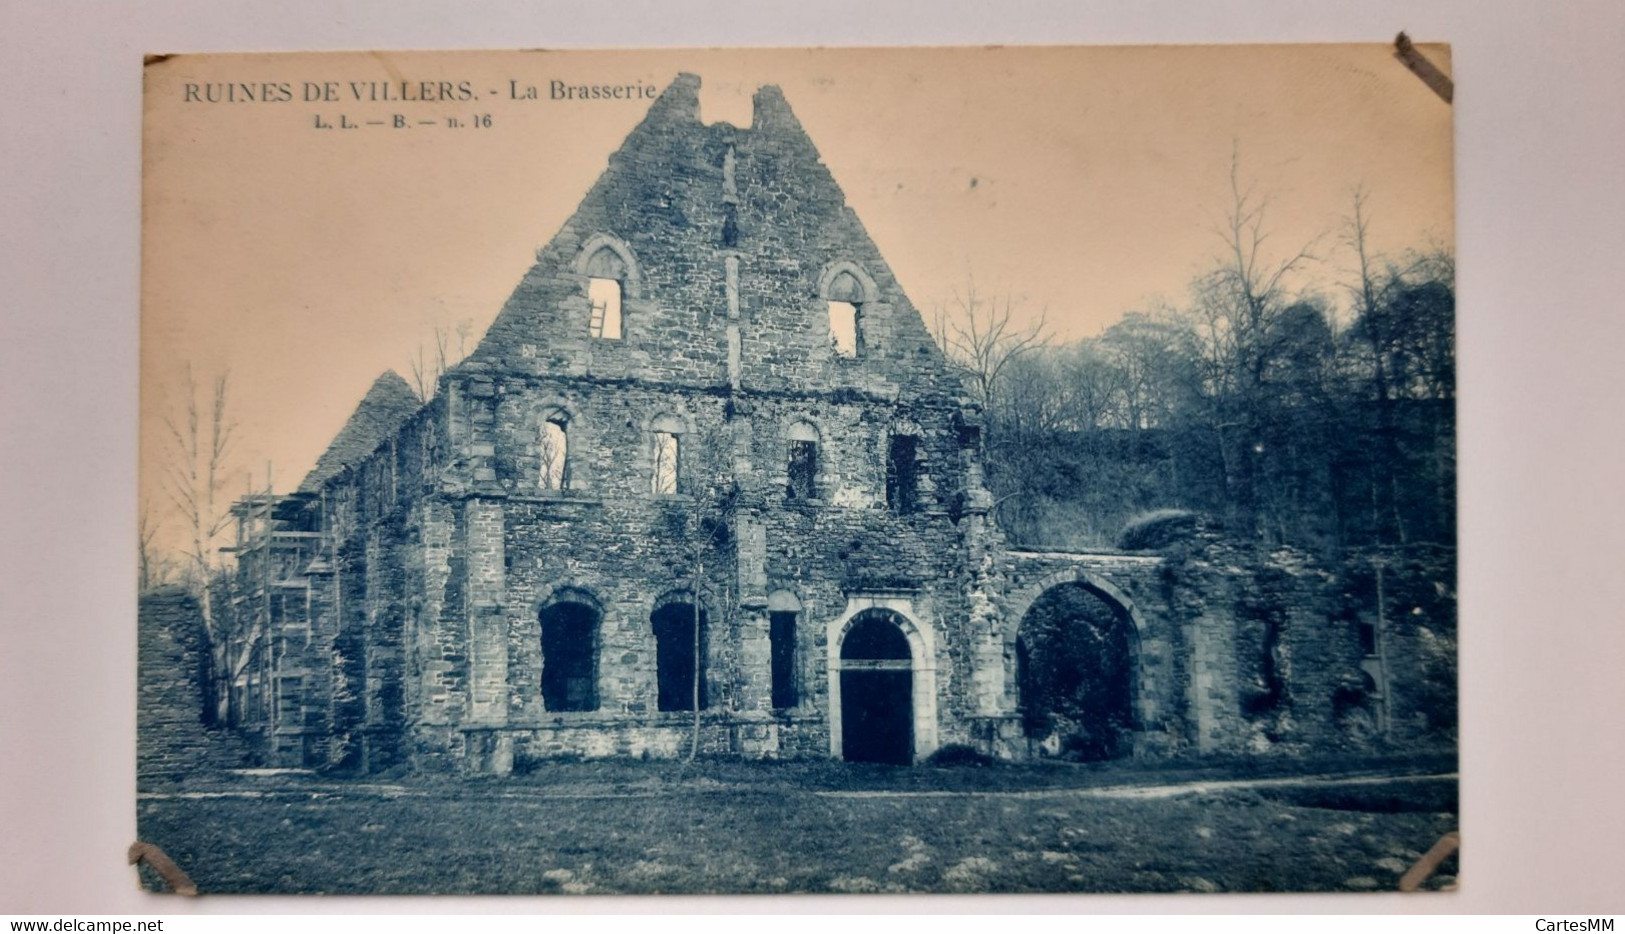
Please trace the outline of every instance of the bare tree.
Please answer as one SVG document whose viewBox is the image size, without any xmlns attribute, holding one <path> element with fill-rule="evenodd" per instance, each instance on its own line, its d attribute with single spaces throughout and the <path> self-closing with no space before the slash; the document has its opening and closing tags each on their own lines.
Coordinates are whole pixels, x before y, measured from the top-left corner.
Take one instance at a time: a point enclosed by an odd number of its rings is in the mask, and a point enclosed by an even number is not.
<svg viewBox="0 0 1625 934">
<path fill-rule="evenodd" d="M 1013 321 L 1017 303 L 1009 294 L 984 297 L 978 294 L 974 282 L 968 282 L 963 291 L 954 290 L 952 311 L 939 306 L 936 313 L 936 337 L 944 352 L 963 372 L 976 399 L 990 416 L 995 412 L 1003 378 L 1015 362 L 1049 345 L 1051 338 L 1045 331 L 1045 313 L 1041 311 L 1036 320 L 1022 328 Z"/>
<path fill-rule="evenodd" d="M 1208 327 L 1213 352 L 1229 357 L 1221 377 L 1221 385 L 1244 393 L 1262 381 L 1270 333 L 1286 309 L 1297 300 L 1290 288 L 1292 277 L 1310 263 L 1321 260 L 1315 251 L 1325 235 L 1317 235 L 1283 256 L 1273 258 L 1264 247 L 1272 235 L 1267 222 L 1272 196 L 1258 194 L 1253 184 L 1242 184 L 1238 151 L 1233 151 L 1230 172 L 1230 202 L 1225 217 L 1212 228 L 1225 247 L 1217 267 L 1198 284 L 1198 302 Z"/>
<path fill-rule="evenodd" d="M 227 671 L 227 642 L 214 596 L 219 539 L 231 521 L 225 490 L 231 472 L 230 461 L 235 423 L 229 413 L 229 370 L 222 370 L 209 381 L 207 397 L 203 400 L 190 363 L 182 370 L 179 407 L 162 418 L 169 444 L 161 485 L 190 537 L 185 569 L 188 583 L 198 595 L 206 636 L 210 644 L 216 672 Z M 217 686 L 216 703 L 224 703 Z"/>
<path fill-rule="evenodd" d="M 666 452 L 657 447 L 657 459 L 665 462 L 656 466 L 655 493 L 678 493 L 667 514 L 667 531 L 680 545 L 690 578 L 692 651 L 690 702 L 693 713 L 691 743 L 685 762 L 693 762 L 700 744 L 704 653 L 702 608 L 708 581 L 708 567 L 721 566 L 733 537 L 739 491 L 732 469 L 732 445 L 726 429 L 681 437 L 681 446 Z M 731 612 L 732 598 L 726 587 L 714 604 L 724 612 Z M 661 485 L 669 479 L 670 486 Z"/>
<path fill-rule="evenodd" d="M 1393 468 L 1398 455 L 1392 415 L 1393 394 L 1390 385 L 1387 348 L 1389 341 L 1385 326 L 1384 303 L 1380 296 L 1381 289 L 1368 246 L 1369 216 L 1367 207 L 1368 195 L 1362 186 L 1352 192 L 1352 214 L 1345 219 L 1344 239 L 1356 257 L 1356 281 L 1348 287 L 1354 307 L 1356 333 L 1368 341 L 1372 351 L 1370 361 L 1377 417 L 1376 438 L 1380 454 L 1376 461 L 1377 475 L 1372 478 L 1381 490 L 1373 490 L 1374 528 L 1380 529 L 1384 526 L 1381 516 L 1385 514 L 1392 522 L 1392 528 L 1401 544 L 1407 539 L 1404 518 L 1398 507 L 1398 473 Z M 1385 496 L 1387 509 L 1378 504 Z"/>
<path fill-rule="evenodd" d="M 1054 421 L 1060 413 L 1054 398 L 1043 398 L 1040 384 L 1053 387 L 1056 381 L 1044 378 L 1053 370 L 1038 353 L 1050 345 L 1043 311 L 1025 327 L 1016 322 L 1018 303 L 1010 293 L 983 296 L 971 279 L 963 289 L 954 289 L 950 306 L 937 305 L 933 334 L 950 362 L 958 369 L 968 389 L 984 413 L 983 443 L 987 454 L 987 479 L 994 496 L 994 508 L 1008 520 L 1008 509 L 1031 507 L 1032 489 L 1014 466 L 1018 458 L 1002 456 L 1007 445 L 1021 443 L 1022 435 Z"/>
<path fill-rule="evenodd" d="M 1410 253 L 1400 263 L 1372 255 L 1368 239 L 1371 220 L 1367 191 L 1358 187 L 1352 194 L 1351 214 L 1344 221 L 1344 239 L 1355 259 L 1354 279 L 1346 285 L 1354 312 L 1349 332 L 1360 359 L 1357 379 L 1369 382 L 1366 397 L 1374 404 L 1376 445 L 1372 476 L 1371 507 L 1377 536 L 1405 544 L 1413 536 L 1402 481 L 1413 478 L 1406 462 L 1424 457 L 1432 461 L 1438 515 L 1448 514 L 1453 498 L 1453 453 L 1444 440 L 1454 428 L 1438 406 L 1417 405 L 1418 401 L 1440 403 L 1454 397 L 1454 258 L 1448 251 L 1436 248 L 1424 254 Z M 1404 427 L 1420 418 L 1443 419 L 1424 439 Z"/>
<path fill-rule="evenodd" d="M 1192 363 L 1196 356 L 1196 339 L 1189 322 L 1163 308 L 1150 313 L 1129 312 L 1105 331 L 1095 343 L 1114 377 L 1109 384 L 1111 405 L 1107 414 L 1118 427 L 1138 431 L 1166 425 L 1179 406 L 1182 397 L 1195 389 Z"/>
<path fill-rule="evenodd" d="M 1368 193 L 1363 186 L 1356 186 L 1351 195 L 1352 213 L 1346 218 L 1343 232 L 1345 243 L 1355 252 L 1357 281 L 1348 287 L 1353 296 L 1355 315 L 1369 314 L 1376 308 L 1378 287 L 1373 267 L 1373 258 L 1369 252 L 1367 244 L 1369 221 L 1367 205 Z"/>
<path fill-rule="evenodd" d="M 452 329 L 440 324 L 433 329 L 432 346 L 427 346 L 423 341 L 419 342 L 415 356 L 408 361 L 413 393 L 423 402 L 429 401 L 437 391 L 439 377 L 466 357 L 473 326 L 472 319 L 461 319 Z"/>
<path fill-rule="evenodd" d="M 145 593 L 169 583 L 175 569 L 173 559 L 158 543 L 158 536 L 164 524 L 163 516 L 155 516 L 150 502 L 144 498 L 140 502 L 138 514 L 138 592 Z"/>
<path fill-rule="evenodd" d="M 1262 432 L 1270 402 L 1267 384 L 1279 327 L 1299 300 L 1291 288 L 1293 277 L 1319 258 L 1315 251 L 1324 235 L 1319 235 L 1284 253 L 1274 253 L 1265 247 L 1272 235 L 1268 220 L 1272 197 L 1258 193 L 1254 185 L 1241 180 L 1239 150 L 1233 150 L 1229 178 L 1229 202 L 1225 215 L 1212 229 L 1224 246 L 1215 268 L 1196 282 L 1193 313 L 1203 340 L 1203 383 L 1214 409 L 1213 418 L 1226 487 L 1230 490 L 1238 524 L 1257 531 L 1264 448 Z"/>
</svg>

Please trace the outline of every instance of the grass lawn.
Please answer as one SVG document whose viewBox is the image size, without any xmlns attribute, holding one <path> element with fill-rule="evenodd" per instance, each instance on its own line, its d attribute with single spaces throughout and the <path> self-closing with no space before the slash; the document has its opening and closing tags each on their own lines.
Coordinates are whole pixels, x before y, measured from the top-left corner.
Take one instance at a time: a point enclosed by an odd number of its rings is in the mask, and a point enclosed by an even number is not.
<svg viewBox="0 0 1625 934">
<path fill-rule="evenodd" d="M 952 769 L 861 767 L 832 763 L 700 763 L 685 769 L 673 763 L 564 763 L 505 780 L 330 781 L 301 775 L 224 779 L 154 790 L 138 803 L 141 838 L 164 848 L 207 893 L 603 893 L 1293 891 L 1392 889 L 1405 869 L 1445 832 L 1456 828 L 1454 780 L 1412 778 L 1381 782 L 1270 781 L 1257 787 L 1166 788 L 1167 783 L 1216 780 L 1212 767 L 1183 771 L 1039 765 Z"/>
</svg>

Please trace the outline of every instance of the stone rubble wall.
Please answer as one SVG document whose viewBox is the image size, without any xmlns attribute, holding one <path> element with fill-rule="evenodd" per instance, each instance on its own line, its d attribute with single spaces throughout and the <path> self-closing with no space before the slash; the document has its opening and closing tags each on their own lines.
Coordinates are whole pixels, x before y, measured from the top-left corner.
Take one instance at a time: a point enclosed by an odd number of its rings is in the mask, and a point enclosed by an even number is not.
<svg viewBox="0 0 1625 934">
<path fill-rule="evenodd" d="M 179 587 L 170 587 L 141 595 L 138 607 L 137 777 L 140 790 L 224 769 L 257 765 L 253 750 L 232 730 L 205 728 L 203 716 L 208 670 L 208 644 L 198 600 Z"/>
</svg>

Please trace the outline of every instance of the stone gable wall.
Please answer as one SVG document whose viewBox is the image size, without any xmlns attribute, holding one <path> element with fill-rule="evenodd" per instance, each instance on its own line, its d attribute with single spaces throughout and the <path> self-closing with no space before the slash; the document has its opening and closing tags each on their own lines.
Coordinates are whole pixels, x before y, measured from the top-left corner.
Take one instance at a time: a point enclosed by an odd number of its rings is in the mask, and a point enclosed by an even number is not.
<svg viewBox="0 0 1625 934">
<path fill-rule="evenodd" d="M 963 391 L 932 338 L 776 88 L 759 91 L 751 129 L 699 123 L 696 79 L 684 76 L 665 92 L 517 287 L 481 344 L 459 370 L 470 373 L 590 376 L 601 381 L 641 380 L 694 388 L 742 384 L 759 391 L 865 392 L 890 399 L 959 395 Z M 590 337 L 583 247 L 606 236 L 629 249 L 636 270 L 624 289 L 625 337 L 618 341 Z M 876 288 L 861 306 L 863 351 L 852 360 L 838 356 L 830 340 L 826 297 L 818 291 L 826 268 L 837 262 L 855 263 Z M 737 376 L 730 383 L 730 353 Z"/>
</svg>

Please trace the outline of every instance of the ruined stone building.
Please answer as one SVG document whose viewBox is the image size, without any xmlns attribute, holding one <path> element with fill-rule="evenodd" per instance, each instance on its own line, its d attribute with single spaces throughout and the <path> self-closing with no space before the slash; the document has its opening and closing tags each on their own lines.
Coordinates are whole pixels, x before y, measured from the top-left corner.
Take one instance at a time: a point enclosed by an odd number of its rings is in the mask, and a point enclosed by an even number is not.
<svg viewBox="0 0 1625 934">
<path fill-rule="evenodd" d="M 1244 619 L 1240 572 L 1201 552 L 1174 573 L 1162 554 L 1039 554 L 1011 551 L 993 523 L 982 475 L 980 414 L 777 88 L 758 90 L 750 128 L 700 122 L 697 78 L 681 75 L 658 99 L 518 285 L 475 351 L 442 377 L 434 399 L 421 405 L 398 375 L 381 376 L 296 493 L 241 500 L 232 599 L 231 717 L 268 765 L 501 773 L 560 756 L 680 756 L 690 748 L 697 701 L 701 754 L 917 762 L 950 743 L 1013 759 L 1057 750 L 1022 702 L 1024 670 L 1042 667 L 1022 637 L 1024 621 L 1065 592 L 1096 607 L 1093 628 L 1119 657 L 1097 721 L 1118 733 L 1107 754 L 1242 751 L 1287 735 L 1312 743 L 1342 736 L 1356 706 L 1381 728 L 1411 722 L 1393 708 L 1367 610 L 1313 617 L 1285 598 Z M 1295 701 L 1290 716 L 1253 709 L 1284 683 Z M 1278 588 L 1308 587 L 1303 578 L 1282 575 Z"/>
</svg>

